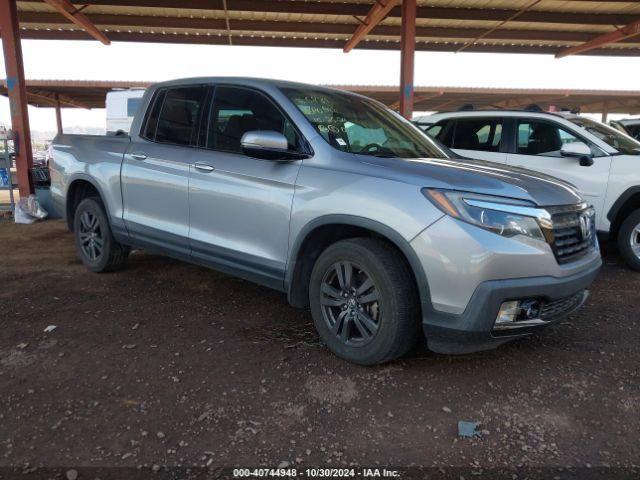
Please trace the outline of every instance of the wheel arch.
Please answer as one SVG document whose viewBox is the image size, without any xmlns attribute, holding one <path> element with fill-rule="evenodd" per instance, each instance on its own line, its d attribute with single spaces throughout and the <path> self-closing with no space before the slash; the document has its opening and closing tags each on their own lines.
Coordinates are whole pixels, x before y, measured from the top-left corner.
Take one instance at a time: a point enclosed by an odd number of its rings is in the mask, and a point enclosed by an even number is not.
<svg viewBox="0 0 640 480">
<path fill-rule="evenodd" d="M 640 209 L 640 186 L 635 186 L 629 188 L 620 195 L 607 214 L 607 218 L 611 223 L 610 232 L 610 238 L 615 239 L 624 220 L 629 214 L 637 209 Z"/>
<path fill-rule="evenodd" d="M 336 214 L 320 217 L 310 222 L 302 228 L 297 237 L 290 252 L 285 277 L 285 286 L 290 304 L 297 307 L 306 307 L 308 303 L 308 284 L 315 261 L 325 248 L 335 242 L 349 238 L 368 236 L 376 237 L 385 240 L 398 249 L 408 264 L 417 288 L 422 305 L 430 304 L 430 295 L 426 275 L 416 254 L 406 239 L 399 233 L 393 229 L 379 222 L 363 217 Z"/>
<path fill-rule="evenodd" d="M 74 217 L 77 206 L 83 199 L 93 196 L 98 196 L 104 205 L 109 219 L 109 210 L 106 205 L 105 201 L 105 197 L 99 185 L 90 176 L 84 175 L 76 175 L 70 182 L 66 192 L 65 211 L 65 217 L 69 230 L 73 232 L 74 226 Z"/>
</svg>

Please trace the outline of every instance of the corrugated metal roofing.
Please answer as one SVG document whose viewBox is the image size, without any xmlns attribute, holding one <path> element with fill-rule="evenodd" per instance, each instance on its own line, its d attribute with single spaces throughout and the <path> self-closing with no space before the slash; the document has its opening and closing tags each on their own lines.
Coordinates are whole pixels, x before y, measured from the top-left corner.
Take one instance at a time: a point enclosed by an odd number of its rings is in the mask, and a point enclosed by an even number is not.
<svg viewBox="0 0 640 480">
<path fill-rule="evenodd" d="M 222 0 L 88 0 L 81 3 L 82 12 L 113 41 L 131 41 L 313 47 L 342 48 L 375 2 L 368 0 L 329 1 L 325 0 L 226 0 L 226 10 Z M 552 53 L 585 42 L 600 34 L 611 32 L 640 18 L 640 2 L 608 0 L 542 0 L 485 37 L 466 47 L 466 51 L 491 52 Z M 531 0 L 418 0 L 416 50 L 455 51 L 503 22 L 528 5 Z M 87 34 L 44 2 L 17 1 L 22 38 L 73 39 L 92 39 Z M 400 10 L 397 6 L 387 18 L 368 35 L 358 48 L 381 49 L 398 49 L 400 36 Z M 640 34 L 594 50 L 589 54 L 612 55 L 640 55 Z"/>
<path fill-rule="evenodd" d="M 465 104 L 472 104 L 479 108 L 495 107 L 512 108 L 521 108 L 534 102 L 544 108 L 554 105 L 560 108 L 579 109 L 584 112 L 593 112 L 626 113 L 633 114 L 640 113 L 640 90 L 632 91 L 557 89 L 528 89 L 420 86 L 415 88 L 415 111 L 454 110 Z M 27 80 L 28 103 L 35 106 L 49 107 L 55 104 L 56 94 L 60 98 L 63 107 L 104 108 L 106 92 L 116 89 L 145 88 L 152 82 L 56 80 Z M 397 106 L 399 87 L 393 86 L 361 85 L 331 85 L 335 88 L 356 92 L 376 99 L 390 106 Z M 0 95 L 6 95 L 6 82 L 0 79 Z"/>
</svg>

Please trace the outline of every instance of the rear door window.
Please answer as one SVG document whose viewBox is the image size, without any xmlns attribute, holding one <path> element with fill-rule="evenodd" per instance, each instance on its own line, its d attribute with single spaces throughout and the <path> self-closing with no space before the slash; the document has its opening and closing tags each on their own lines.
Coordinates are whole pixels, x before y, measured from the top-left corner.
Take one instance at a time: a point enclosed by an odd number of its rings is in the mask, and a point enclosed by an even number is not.
<svg viewBox="0 0 640 480">
<path fill-rule="evenodd" d="M 157 99 L 147 126 L 147 138 L 158 142 L 179 145 L 195 145 L 197 141 L 198 127 L 201 114 L 207 93 L 207 86 L 196 86 L 194 87 L 183 87 L 167 89 L 159 106 Z M 158 112 L 157 120 L 153 119 L 154 112 Z M 155 125 L 155 133 L 149 130 Z"/>
<path fill-rule="evenodd" d="M 494 152 L 499 152 L 502 135 L 503 120 L 500 118 L 487 118 L 485 119 L 460 119 L 456 120 L 455 129 L 451 148 L 468 150 Z"/>
</svg>

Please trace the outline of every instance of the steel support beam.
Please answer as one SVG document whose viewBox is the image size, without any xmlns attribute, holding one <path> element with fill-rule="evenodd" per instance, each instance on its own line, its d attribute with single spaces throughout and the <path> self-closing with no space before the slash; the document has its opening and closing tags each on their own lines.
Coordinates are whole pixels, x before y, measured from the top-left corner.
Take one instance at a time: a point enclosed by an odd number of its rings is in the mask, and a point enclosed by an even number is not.
<svg viewBox="0 0 640 480">
<path fill-rule="evenodd" d="M 556 58 L 562 58 L 571 55 L 587 52 L 609 44 L 617 42 L 640 34 L 640 19 L 639 19 L 621 28 L 618 28 L 613 32 L 597 36 L 591 40 L 580 45 L 562 50 L 556 54 Z"/>
<path fill-rule="evenodd" d="M 345 53 L 347 53 L 357 46 L 360 41 L 365 38 L 368 33 L 384 19 L 399 2 L 401 0 L 377 0 L 376 2 L 364 19 L 358 27 L 352 37 L 348 40 L 343 49 Z"/>
<path fill-rule="evenodd" d="M 402 7 L 401 55 L 400 84 L 400 96 L 399 111 L 401 115 L 410 120 L 413 112 L 414 90 L 414 75 L 416 23 L 416 0 L 403 0 Z"/>
<path fill-rule="evenodd" d="M 68 0 L 43 0 L 49 5 L 53 7 L 69 20 L 73 23 L 82 28 L 90 35 L 104 44 L 109 45 L 110 41 L 89 19 Z"/>
<path fill-rule="evenodd" d="M 29 85 L 27 85 L 27 96 L 30 97 L 37 98 L 50 104 L 54 106 L 59 102 L 69 107 L 89 109 L 92 108 L 88 105 L 80 101 L 77 101 L 65 95 L 57 94 L 33 88 Z"/>
<path fill-rule="evenodd" d="M 56 100 L 55 111 L 56 115 L 57 133 L 62 135 L 63 131 L 62 120 L 61 109 L 61 105 L 60 100 L 58 95 L 56 93 Z"/>
<path fill-rule="evenodd" d="M 30 170 L 33 164 L 31 138 L 28 115 L 27 97 L 17 11 L 16 0 L 0 0 L 0 30 L 2 34 L 2 40 L 5 64 L 8 94 L 12 125 L 14 134 L 16 154 L 15 158 L 20 196 L 25 197 L 34 192 L 33 184 L 30 175 Z"/>
</svg>

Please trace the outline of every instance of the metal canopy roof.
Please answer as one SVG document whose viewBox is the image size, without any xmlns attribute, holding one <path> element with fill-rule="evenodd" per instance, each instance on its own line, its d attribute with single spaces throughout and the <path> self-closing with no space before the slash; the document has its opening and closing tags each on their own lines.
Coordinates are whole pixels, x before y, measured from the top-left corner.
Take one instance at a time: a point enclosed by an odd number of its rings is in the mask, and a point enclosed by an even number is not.
<svg viewBox="0 0 640 480">
<path fill-rule="evenodd" d="M 506 108 L 519 109 L 535 103 L 545 110 L 552 106 L 564 109 L 578 109 L 584 113 L 622 113 L 633 114 L 640 113 L 640 90 L 631 91 L 627 90 L 536 89 L 512 88 L 439 87 L 415 87 L 414 111 L 446 111 L 455 110 L 470 103 L 475 108 Z M 397 87 L 365 86 L 342 86 L 341 88 L 372 97 L 392 107 L 397 106 Z"/>
<path fill-rule="evenodd" d="M 534 102 L 544 108 L 554 105 L 560 108 L 580 108 L 582 112 L 640 113 L 640 91 L 540 89 L 482 88 L 456 87 L 419 87 L 415 88 L 415 109 L 419 111 L 431 111 L 454 110 L 465 104 L 472 104 L 477 108 L 501 107 L 506 108 L 521 108 Z M 106 81 L 51 80 L 27 80 L 27 93 L 29 104 L 40 107 L 55 107 L 57 94 L 62 107 L 95 108 L 104 108 L 106 93 L 115 89 L 145 88 L 153 82 Z M 392 86 L 380 86 L 332 85 L 332 87 L 355 92 L 374 98 L 392 107 L 397 107 L 398 87 Z M 0 80 L 0 95 L 7 95 L 6 80 Z"/>
<path fill-rule="evenodd" d="M 329 1 L 325 0 L 154 0 L 85 0 L 70 15 L 84 15 L 111 41 L 121 41 L 343 48 L 374 4 L 374 0 Z M 489 0 L 418 0 L 416 50 L 456 51 L 462 48 L 468 52 L 556 53 L 604 34 L 620 32 L 640 19 L 640 2 L 608 0 Z M 50 5 L 54 1 L 17 1 L 22 39 L 90 39 L 89 34 Z M 399 49 L 401 24 L 400 7 L 396 6 L 384 20 L 359 44 L 359 48 L 380 49 Z M 590 50 L 588 54 L 607 55 L 640 55 L 640 34 L 626 34 L 627 38 Z"/>
<path fill-rule="evenodd" d="M 38 107 L 55 107 L 59 99 L 62 108 L 105 108 L 105 100 L 107 92 L 118 89 L 146 88 L 153 82 L 117 81 L 96 81 L 74 80 L 27 80 L 26 84 L 28 104 Z M 7 84 L 5 79 L 0 79 L 0 95 L 7 96 Z"/>
</svg>

